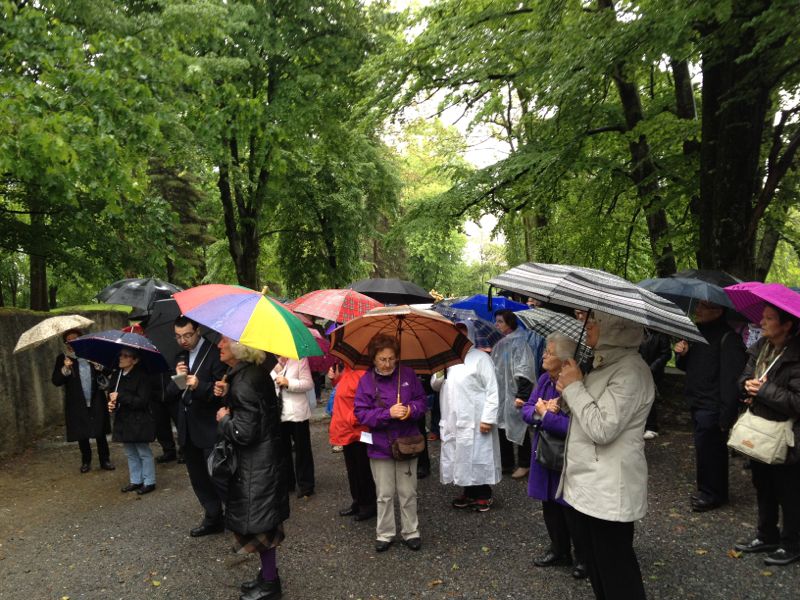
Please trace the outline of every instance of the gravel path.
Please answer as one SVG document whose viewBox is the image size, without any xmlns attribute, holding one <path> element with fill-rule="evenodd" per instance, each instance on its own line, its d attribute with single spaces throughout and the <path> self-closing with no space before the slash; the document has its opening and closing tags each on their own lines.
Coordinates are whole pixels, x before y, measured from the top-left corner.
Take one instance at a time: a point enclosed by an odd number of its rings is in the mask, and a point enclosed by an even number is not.
<svg viewBox="0 0 800 600">
<path fill-rule="evenodd" d="M 201 512 L 190 488 L 185 468 L 175 463 L 158 468 L 158 490 L 145 497 L 120 493 L 127 471 L 120 445 L 111 446 L 118 469 L 110 473 L 96 470 L 81 476 L 77 448 L 53 438 L 24 454 L 6 461 L 0 470 L 0 599 L 236 599 L 240 580 L 249 579 L 258 568 L 257 560 L 230 553 L 231 534 L 194 539 L 187 532 L 200 521 Z M 495 488 L 496 502 L 490 513 L 455 511 L 448 505 L 457 490 L 439 483 L 436 459 L 438 443 L 431 444 L 435 472 L 420 483 L 420 516 L 423 547 L 417 554 L 396 543 L 385 555 L 373 552 L 374 521 L 355 523 L 336 514 L 349 501 L 342 455 L 329 452 L 325 421 L 311 426 L 317 473 L 317 495 L 307 500 L 292 500 L 292 513 L 278 558 L 286 598 L 299 599 L 480 599 L 567 598 L 577 600 L 593 598 L 588 582 L 572 580 L 567 569 L 536 569 L 531 560 L 545 551 L 547 537 L 538 503 L 526 498 L 524 482 L 505 479 Z M 636 545 L 649 599 L 800 599 L 800 562 L 787 567 L 765 567 L 758 556 L 729 557 L 733 542 L 752 535 L 755 521 L 755 493 L 739 458 L 731 461 L 732 504 L 722 509 L 700 515 L 689 510 L 688 497 L 694 487 L 691 436 L 682 426 L 647 444 L 650 471 L 650 513 L 637 527 Z"/>
</svg>

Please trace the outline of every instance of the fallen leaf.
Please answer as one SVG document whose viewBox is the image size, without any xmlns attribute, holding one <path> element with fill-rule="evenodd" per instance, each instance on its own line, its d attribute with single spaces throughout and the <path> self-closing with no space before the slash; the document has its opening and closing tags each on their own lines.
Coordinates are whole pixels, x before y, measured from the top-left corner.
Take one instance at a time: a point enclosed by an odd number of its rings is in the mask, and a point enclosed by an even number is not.
<svg viewBox="0 0 800 600">
<path fill-rule="evenodd" d="M 455 563 L 452 564 L 451 570 L 455 571 L 459 569 L 459 566 Z"/>
<path fill-rule="evenodd" d="M 742 552 L 734 549 L 730 549 L 727 553 L 727 555 L 731 558 L 739 559 L 742 555 Z"/>
<path fill-rule="evenodd" d="M 708 553 L 708 550 L 700 548 L 701 549 L 696 549 L 695 552 L 696 555 L 704 555 Z"/>
<path fill-rule="evenodd" d="M 154 587 L 158 587 L 161 585 L 161 581 L 157 580 L 152 580 L 151 582 Z"/>
<path fill-rule="evenodd" d="M 439 579 L 436 579 L 429 582 L 428 585 L 429 589 L 439 585 L 443 584 L 443 580 Z"/>
<path fill-rule="evenodd" d="M 762 576 L 769 577 L 773 575 L 773 572 L 771 571 L 765 570 L 761 572 L 761 574 Z"/>
<path fill-rule="evenodd" d="M 484 553 L 486 553 L 490 551 L 490 548 L 486 546 L 482 546 L 482 548 L 481 548 Z"/>
</svg>

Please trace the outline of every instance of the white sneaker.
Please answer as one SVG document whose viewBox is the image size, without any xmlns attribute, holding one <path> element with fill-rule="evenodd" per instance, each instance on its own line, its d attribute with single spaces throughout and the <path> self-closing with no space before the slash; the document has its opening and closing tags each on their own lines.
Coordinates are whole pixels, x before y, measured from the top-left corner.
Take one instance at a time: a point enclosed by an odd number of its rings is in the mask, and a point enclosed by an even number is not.
<svg viewBox="0 0 800 600">
<path fill-rule="evenodd" d="M 645 430 L 643 437 L 644 440 L 651 440 L 655 438 L 659 435 L 657 432 L 650 430 Z"/>
</svg>

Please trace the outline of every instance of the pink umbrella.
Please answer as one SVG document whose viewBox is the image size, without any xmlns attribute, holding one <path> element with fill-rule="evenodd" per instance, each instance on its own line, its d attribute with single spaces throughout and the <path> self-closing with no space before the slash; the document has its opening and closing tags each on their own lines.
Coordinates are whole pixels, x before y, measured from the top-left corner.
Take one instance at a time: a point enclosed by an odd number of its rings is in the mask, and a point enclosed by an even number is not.
<svg viewBox="0 0 800 600">
<path fill-rule="evenodd" d="M 336 357 L 329 354 L 330 344 L 316 329 L 309 327 L 309 330 L 322 351 L 324 356 L 318 356 L 308 357 L 309 368 L 314 372 L 323 373 L 327 373 L 330 367 L 334 365 L 337 361 Z"/>
<path fill-rule="evenodd" d="M 764 307 L 768 303 L 800 318 L 800 294 L 781 284 L 776 283 L 746 282 L 726 287 L 724 290 L 733 304 L 735 309 L 754 323 L 760 323 Z"/>
</svg>

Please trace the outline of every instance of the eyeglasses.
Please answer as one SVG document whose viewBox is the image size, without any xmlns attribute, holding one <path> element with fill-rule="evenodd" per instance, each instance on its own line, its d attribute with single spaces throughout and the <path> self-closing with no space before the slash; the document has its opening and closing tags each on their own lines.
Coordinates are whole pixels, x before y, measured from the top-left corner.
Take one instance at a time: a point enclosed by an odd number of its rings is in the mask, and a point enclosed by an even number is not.
<svg viewBox="0 0 800 600">
<path fill-rule="evenodd" d="M 197 331 L 196 330 L 194 331 L 189 333 L 181 334 L 175 334 L 175 338 L 177 342 L 184 341 L 189 341 L 196 335 Z"/>
</svg>

